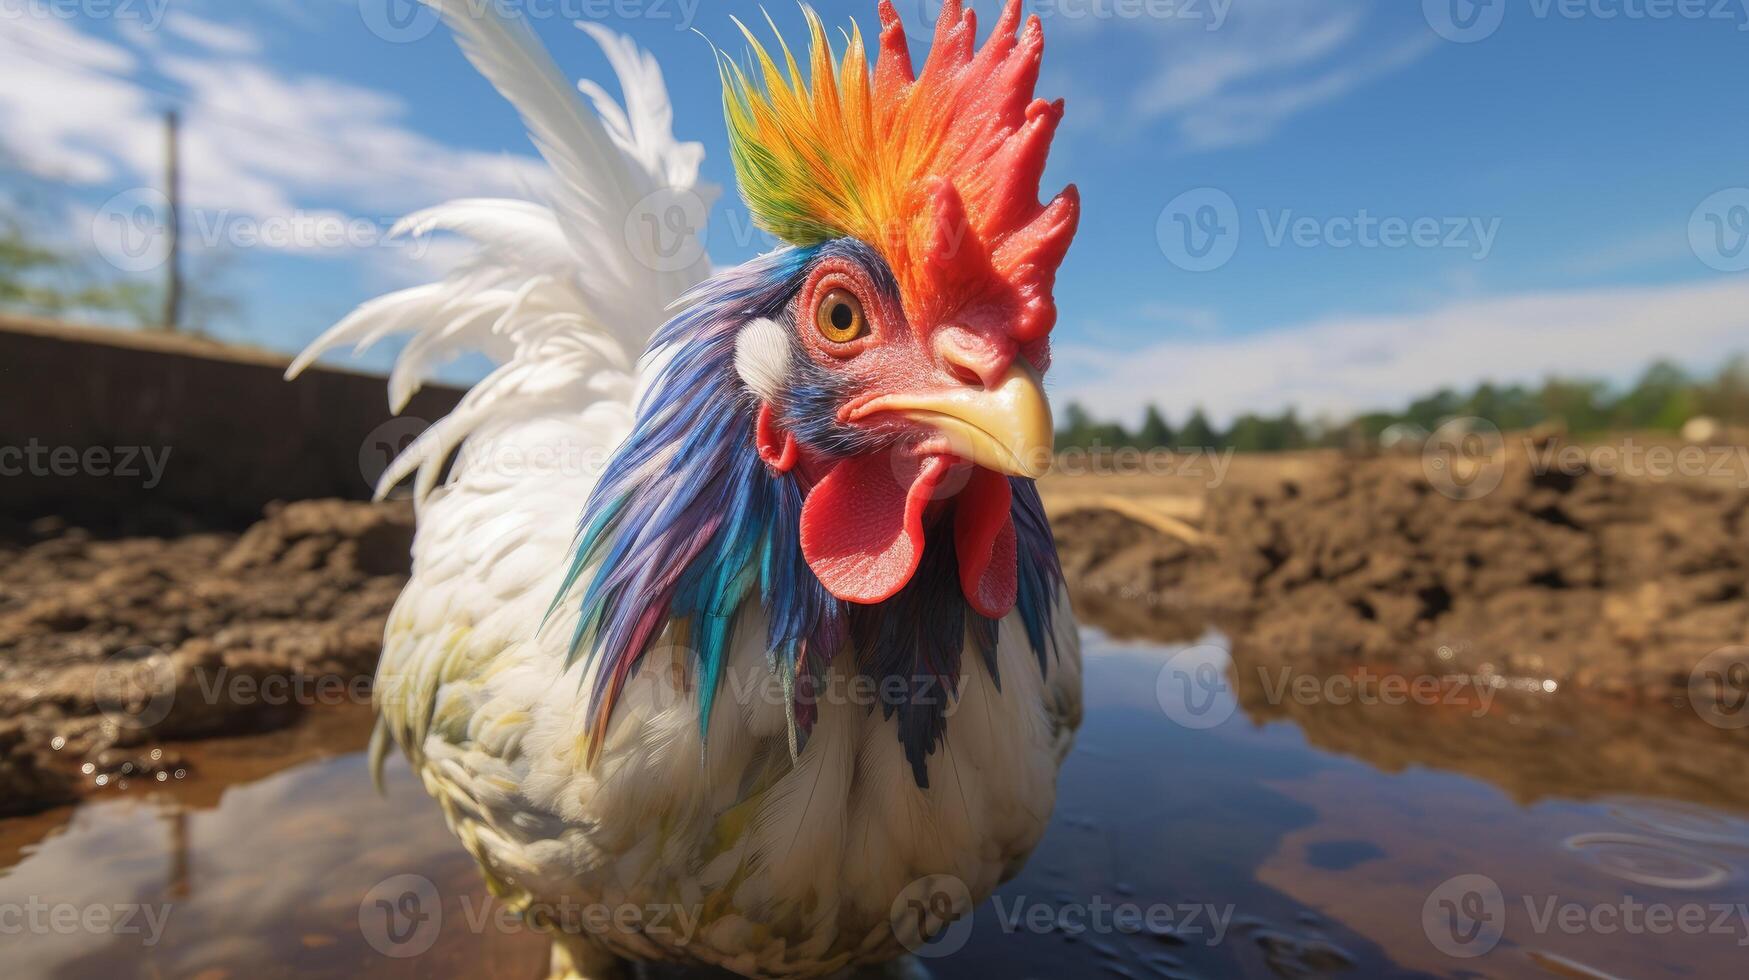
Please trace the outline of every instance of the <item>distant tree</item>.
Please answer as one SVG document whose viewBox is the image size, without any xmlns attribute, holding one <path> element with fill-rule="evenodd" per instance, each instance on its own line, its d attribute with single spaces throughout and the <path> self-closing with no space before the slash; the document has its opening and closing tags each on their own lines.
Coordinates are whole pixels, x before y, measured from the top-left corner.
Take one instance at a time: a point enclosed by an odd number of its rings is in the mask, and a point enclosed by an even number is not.
<svg viewBox="0 0 1749 980">
<path fill-rule="evenodd" d="M 1065 409 L 1063 421 L 1057 433 L 1057 443 L 1061 448 L 1075 448 L 1084 447 L 1094 424 L 1088 412 L 1077 402 L 1070 402 Z"/>
<path fill-rule="evenodd" d="M 1659 361 L 1650 366 L 1635 384 L 1616 404 L 1612 420 L 1615 425 L 1625 428 L 1675 430 L 1699 411 L 1700 404 L 1690 378 L 1680 366 L 1668 361 Z"/>
<path fill-rule="evenodd" d="M 1608 421 L 1604 406 L 1608 397 L 1607 386 L 1601 382 L 1581 380 L 1575 381 L 1549 377 L 1535 396 L 1546 420 L 1559 420 L 1570 433 L 1587 433 L 1599 431 L 1607 427 Z"/>
<path fill-rule="evenodd" d="M 1296 450 L 1305 448 L 1309 442 L 1309 436 L 1305 426 L 1300 422 L 1296 409 L 1288 408 L 1278 421 L 1277 426 L 1281 450 Z"/>
<path fill-rule="evenodd" d="M 1225 447 L 1224 440 L 1209 422 L 1201 407 L 1195 408 L 1177 435 L 1178 447 L 1187 449 L 1194 448 L 1217 449 Z"/>
<path fill-rule="evenodd" d="M 1135 444 L 1142 449 L 1159 449 L 1170 448 L 1173 444 L 1174 433 L 1156 405 L 1150 403 L 1146 409 L 1143 422 L 1136 434 Z"/>
<path fill-rule="evenodd" d="M 1739 354 L 1731 359 L 1722 367 L 1717 376 L 1699 391 L 1698 400 L 1700 411 L 1726 422 L 1737 424 L 1749 424 L 1749 357 Z"/>
<path fill-rule="evenodd" d="M 57 243 L 67 237 L 49 232 L 65 224 L 68 210 L 63 183 L 44 175 L 0 142 L 0 308 L 47 317 L 100 316 L 145 326 L 157 317 L 156 288 L 142 281 L 119 276 L 92 255 Z"/>
<path fill-rule="evenodd" d="M 31 314 L 56 317 L 95 312 L 123 314 L 126 319 L 143 324 L 152 318 L 153 289 L 137 281 L 102 278 L 93 272 L 89 263 L 78 256 L 40 244 L 17 213 L 0 212 L 0 306 Z"/>
<path fill-rule="evenodd" d="M 1467 414 L 1464 410 L 1464 400 L 1450 389 L 1441 389 L 1433 394 L 1412 402 L 1399 420 L 1413 423 L 1430 432 L 1450 417 Z"/>
</svg>

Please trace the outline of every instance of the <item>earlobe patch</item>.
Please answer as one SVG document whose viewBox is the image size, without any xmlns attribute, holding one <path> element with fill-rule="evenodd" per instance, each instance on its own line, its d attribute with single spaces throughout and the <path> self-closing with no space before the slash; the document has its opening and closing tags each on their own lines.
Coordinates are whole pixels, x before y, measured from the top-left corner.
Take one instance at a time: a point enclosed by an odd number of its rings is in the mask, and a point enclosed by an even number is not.
<svg viewBox="0 0 1749 980">
<path fill-rule="evenodd" d="M 789 372 L 792 340 L 784 328 L 769 318 L 759 318 L 744 325 L 736 337 L 735 366 L 737 373 L 748 389 L 767 403 L 779 401 Z"/>
</svg>

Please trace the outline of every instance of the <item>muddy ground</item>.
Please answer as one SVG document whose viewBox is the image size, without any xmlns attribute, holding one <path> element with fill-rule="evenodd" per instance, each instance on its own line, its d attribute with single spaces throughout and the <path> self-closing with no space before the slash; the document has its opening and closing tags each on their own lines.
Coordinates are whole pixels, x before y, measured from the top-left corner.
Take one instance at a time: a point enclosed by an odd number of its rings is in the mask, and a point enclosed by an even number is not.
<svg viewBox="0 0 1749 980">
<path fill-rule="evenodd" d="M 312 501 L 274 507 L 246 532 L 200 531 L 169 537 L 130 536 L 126 528 L 97 534 L 47 518 L 13 529 L 0 543 L 0 741 L 0 810 L 28 809 L 75 796 L 82 789 L 125 781 L 179 779 L 189 771 L 179 756 L 155 743 L 281 725 L 307 705 L 367 698 L 385 617 L 406 578 L 413 523 L 409 505 Z"/>
<path fill-rule="evenodd" d="M 1482 678 L 1503 688 L 1603 695 L 1618 703 L 1682 702 L 1697 663 L 1715 649 L 1749 641 L 1749 493 L 1702 482 L 1647 482 L 1585 471 L 1538 475 L 1523 457 L 1508 462 L 1498 488 L 1475 499 L 1452 499 L 1430 483 L 1419 458 L 1325 456 L 1245 459 L 1212 490 L 1196 482 L 1106 478 L 1096 483 L 1132 505 L 1128 514 L 1086 504 L 1088 479 L 1049 479 L 1043 487 L 1082 620 L 1116 634 L 1189 641 L 1214 626 L 1232 638 L 1237 671 L 1259 662 L 1327 675 L 1365 665 L 1406 674 Z M 405 578 L 413 522 L 407 505 L 315 501 L 276 506 L 248 530 L 163 532 L 161 519 L 150 537 L 128 528 L 93 534 L 51 519 L 0 531 L 0 810 L 34 808 L 112 783 L 180 778 L 190 767 L 162 742 L 281 725 L 307 704 L 366 699 L 384 619 Z M 1371 729 L 1346 734 L 1344 716 L 1302 720 L 1337 741 L 1373 740 Z M 1250 697 L 1258 718 L 1287 711 L 1277 698 Z"/>
<path fill-rule="evenodd" d="M 1255 479 L 1208 493 L 1199 522 L 1200 541 L 1170 535 L 1108 510 L 1078 509 L 1056 514 L 1053 522 L 1065 566 L 1083 611 L 1113 631 L 1165 639 L 1191 639 L 1211 624 L 1224 630 L 1237 646 L 1267 650 L 1270 657 L 1326 668 L 1359 662 L 1387 663 L 1411 673 L 1462 673 L 1633 697 L 1684 693 L 1698 661 L 1719 648 L 1749 642 L 1749 493 L 1700 481 L 1652 482 L 1579 469 L 1538 473 L 1521 453 L 1507 461 L 1495 490 L 1471 499 L 1453 499 L 1429 482 L 1420 458 L 1327 459 L 1322 466 L 1300 466 L 1289 479 Z"/>
</svg>

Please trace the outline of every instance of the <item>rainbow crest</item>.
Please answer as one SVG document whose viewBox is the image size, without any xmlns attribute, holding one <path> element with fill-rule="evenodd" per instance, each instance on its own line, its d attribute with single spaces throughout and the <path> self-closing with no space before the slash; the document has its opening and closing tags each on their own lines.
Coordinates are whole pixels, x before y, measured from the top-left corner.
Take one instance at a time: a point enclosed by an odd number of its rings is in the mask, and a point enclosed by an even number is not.
<svg viewBox="0 0 1749 980">
<path fill-rule="evenodd" d="M 882 253 L 899 284 L 907 315 L 917 330 L 928 330 L 972 301 L 1002 306 L 1005 328 L 1021 343 L 1043 338 L 1055 323 L 1054 278 L 1076 228 L 1080 201 L 1072 184 L 1045 206 L 1038 201 L 1039 183 L 1064 103 L 1033 98 L 1043 47 L 1043 28 L 1035 15 L 1020 29 L 1021 0 L 1009 0 L 983 48 L 976 49 L 976 16 L 957 0 L 946 0 L 923 71 L 914 73 L 902 25 L 890 0 L 880 0 L 880 55 L 871 75 L 860 30 L 846 34 L 843 61 L 836 60 L 824 26 L 813 9 L 803 6 L 811 39 L 807 77 L 779 34 L 782 68 L 751 32 L 737 21 L 751 46 L 754 64 L 746 70 L 727 58 L 720 61 L 731 151 L 743 196 L 759 226 L 791 245 L 809 246 L 840 237 L 856 237 Z"/>
</svg>

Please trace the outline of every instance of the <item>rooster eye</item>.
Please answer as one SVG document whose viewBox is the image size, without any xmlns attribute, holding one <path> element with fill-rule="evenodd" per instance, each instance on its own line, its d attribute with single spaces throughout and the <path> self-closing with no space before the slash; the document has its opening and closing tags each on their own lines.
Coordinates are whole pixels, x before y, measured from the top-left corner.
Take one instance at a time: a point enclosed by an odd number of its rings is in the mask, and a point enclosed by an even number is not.
<svg viewBox="0 0 1749 980">
<path fill-rule="evenodd" d="M 861 303 L 850 291 L 840 288 L 833 288 L 820 299 L 815 315 L 816 327 L 824 338 L 835 343 L 848 343 L 864 335 L 867 331 L 867 323 Z"/>
</svg>

